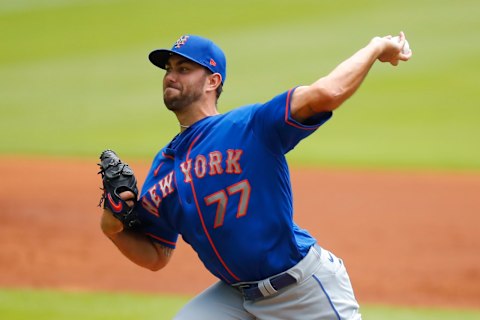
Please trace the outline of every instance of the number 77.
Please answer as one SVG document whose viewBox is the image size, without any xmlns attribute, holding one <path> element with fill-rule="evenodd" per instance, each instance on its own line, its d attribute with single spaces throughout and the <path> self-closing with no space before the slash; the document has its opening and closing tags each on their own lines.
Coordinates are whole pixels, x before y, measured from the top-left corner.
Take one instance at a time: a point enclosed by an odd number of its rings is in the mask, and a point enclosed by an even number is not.
<svg viewBox="0 0 480 320">
<path fill-rule="evenodd" d="M 249 199 L 250 199 L 251 187 L 247 179 L 245 179 L 226 188 L 227 192 L 223 189 L 205 197 L 204 199 L 207 206 L 214 205 L 216 202 L 217 206 L 214 224 L 214 229 L 223 225 L 229 196 L 231 196 L 237 193 L 241 192 L 239 201 L 237 211 L 236 217 L 239 218 L 246 215 L 248 209 Z"/>
</svg>

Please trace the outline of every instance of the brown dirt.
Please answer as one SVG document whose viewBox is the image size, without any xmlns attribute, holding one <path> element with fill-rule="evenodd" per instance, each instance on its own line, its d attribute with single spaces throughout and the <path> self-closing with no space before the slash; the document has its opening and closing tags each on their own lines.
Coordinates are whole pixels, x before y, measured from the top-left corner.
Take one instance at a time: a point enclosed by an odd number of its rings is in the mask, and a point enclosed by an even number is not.
<svg viewBox="0 0 480 320">
<path fill-rule="evenodd" d="M 296 220 L 299 225 L 308 229 L 316 236 L 322 246 L 331 250 L 344 259 L 349 271 L 359 302 L 419 305 L 434 305 L 480 308 L 480 198 L 480 174 L 452 173 L 418 173 L 293 169 L 292 176 L 295 198 Z M 194 295 L 216 280 L 206 272 L 191 248 L 181 241 L 169 266 L 157 273 L 142 269 L 127 261 L 101 233 L 99 226 L 100 209 L 96 206 L 100 195 L 100 183 L 95 158 L 90 161 L 1 157 L 0 165 L 4 170 L 0 187 L 0 287 L 59 288 L 65 290 L 113 290 Z M 141 182 L 145 176 L 148 165 L 144 163 L 132 163 Z"/>
</svg>

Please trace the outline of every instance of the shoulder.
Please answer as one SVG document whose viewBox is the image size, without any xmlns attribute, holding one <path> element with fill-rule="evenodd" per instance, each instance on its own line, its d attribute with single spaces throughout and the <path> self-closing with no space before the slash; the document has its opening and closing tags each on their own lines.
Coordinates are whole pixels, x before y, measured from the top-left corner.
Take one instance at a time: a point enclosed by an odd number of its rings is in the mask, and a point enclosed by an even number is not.
<svg viewBox="0 0 480 320">
<path fill-rule="evenodd" d="M 225 125 L 244 124 L 249 122 L 255 113 L 258 108 L 263 105 L 259 103 L 254 103 L 256 104 L 251 104 L 240 106 L 212 118 L 212 123 L 219 125 Z"/>
<path fill-rule="evenodd" d="M 279 109 L 282 111 L 288 108 L 291 99 L 294 91 L 297 89 L 293 88 L 272 97 L 271 99 L 264 102 L 259 102 L 246 105 L 238 107 L 223 114 L 223 116 L 227 119 L 242 117 L 248 117 L 253 115 L 263 108 L 274 108 Z"/>
<path fill-rule="evenodd" d="M 233 109 L 228 111 L 223 114 L 226 118 L 234 118 L 240 116 L 246 116 L 254 112 L 254 110 L 262 105 L 261 103 L 254 103 L 252 104 L 244 105 Z"/>
</svg>

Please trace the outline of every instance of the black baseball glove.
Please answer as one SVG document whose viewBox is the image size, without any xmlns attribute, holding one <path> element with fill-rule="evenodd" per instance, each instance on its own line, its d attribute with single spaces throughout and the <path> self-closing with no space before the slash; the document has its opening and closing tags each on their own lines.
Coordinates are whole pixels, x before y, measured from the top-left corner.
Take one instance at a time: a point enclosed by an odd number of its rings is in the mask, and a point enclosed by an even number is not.
<svg viewBox="0 0 480 320">
<path fill-rule="evenodd" d="M 101 153 L 99 166 L 101 170 L 97 173 L 102 175 L 103 189 L 103 194 L 100 201 L 99 206 L 103 203 L 103 207 L 109 209 L 117 219 L 119 219 L 123 224 L 125 229 L 133 229 L 139 227 L 141 223 L 134 209 L 135 205 L 130 206 L 118 195 L 125 191 L 130 191 L 135 195 L 133 200 L 136 205 L 138 195 L 137 182 L 133 170 L 125 163 L 123 163 L 114 151 L 107 149 Z"/>
</svg>

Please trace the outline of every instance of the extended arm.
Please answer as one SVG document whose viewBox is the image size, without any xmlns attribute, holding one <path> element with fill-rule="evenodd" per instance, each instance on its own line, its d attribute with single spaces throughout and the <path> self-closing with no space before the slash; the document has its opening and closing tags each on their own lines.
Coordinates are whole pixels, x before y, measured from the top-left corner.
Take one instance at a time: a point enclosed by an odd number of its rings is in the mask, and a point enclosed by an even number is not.
<svg viewBox="0 0 480 320">
<path fill-rule="evenodd" d="M 391 36 L 380 38 L 379 36 L 372 39 L 368 45 L 358 51 L 352 56 L 336 67 L 331 73 L 326 76 L 321 78 L 309 86 L 303 86 L 296 89 L 293 96 L 291 104 L 291 115 L 297 121 L 302 122 L 320 112 L 332 111 L 339 107 L 342 103 L 355 93 L 365 78 L 371 68 L 377 59 L 382 62 L 388 62 L 396 66 L 400 60 L 405 61 L 409 60 L 412 54 L 411 52 L 405 54 L 401 52 L 405 41 L 405 35 L 401 32 L 399 42 L 390 41 Z"/>
</svg>

